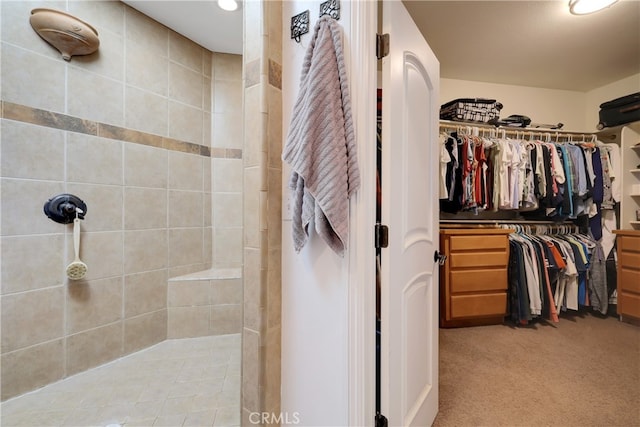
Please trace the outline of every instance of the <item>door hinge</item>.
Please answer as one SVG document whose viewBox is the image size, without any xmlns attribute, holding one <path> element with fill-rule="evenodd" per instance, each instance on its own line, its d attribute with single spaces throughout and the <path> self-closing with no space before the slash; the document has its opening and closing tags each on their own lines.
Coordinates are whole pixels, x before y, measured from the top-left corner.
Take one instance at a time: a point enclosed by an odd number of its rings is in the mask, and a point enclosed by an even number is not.
<svg viewBox="0 0 640 427">
<path fill-rule="evenodd" d="M 376 222 L 375 229 L 375 248 L 388 248 L 388 226 Z"/>
<path fill-rule="evenodd" d="M 380 413 L 376 413 L 375 420 L 375 427 L 388 427 L 388 421 L 386 417 Z"/>
<path fill-rule="evenodd" d="M 389 50 L 390 38 L 389 34 L 381 34 L 383 35 L 377 34 L 376 37 L 376 51 L 377 59 L 381 59 L 385 57 L 389 54 Z"/>
</svg>

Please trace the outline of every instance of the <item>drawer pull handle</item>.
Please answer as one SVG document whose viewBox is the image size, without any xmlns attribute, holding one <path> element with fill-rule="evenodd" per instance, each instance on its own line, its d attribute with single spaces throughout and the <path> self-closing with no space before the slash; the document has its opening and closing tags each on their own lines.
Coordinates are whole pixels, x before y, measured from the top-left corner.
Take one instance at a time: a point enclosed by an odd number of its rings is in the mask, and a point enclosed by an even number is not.
<svg viewBox="0 0 640 427">
<path fill-rule="evenodd" d="M 434 262 L 441 266 L 444 265 L 447 258 L 448 257 L 437 250 L 434 253 Z"/>
</svg>

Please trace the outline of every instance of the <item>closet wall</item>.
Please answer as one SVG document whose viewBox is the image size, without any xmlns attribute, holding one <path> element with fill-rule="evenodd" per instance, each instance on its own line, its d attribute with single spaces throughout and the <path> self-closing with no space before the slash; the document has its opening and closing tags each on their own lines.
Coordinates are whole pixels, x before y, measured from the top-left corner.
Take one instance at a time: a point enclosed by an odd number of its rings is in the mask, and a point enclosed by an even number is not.
<svg viewBox="0 0 640 427">
<path fill-rule="evenodd" d="M 475 97 L 496 99 L 504 105 L 500 117 L 506 117 L 512 114 L 520 114 L 529 116 L 536 123 L 546 123 L 550 124 L 562 122 L 565 130 L 585 132 L 595 132 L 598 121 L 599 105 L 606 101 L 635 92 L 640 91 L 640 73 L 587 92 L 540 88 L 441 78 L 440 95 L 441 104 L 457 98 Z"/>
</svg>

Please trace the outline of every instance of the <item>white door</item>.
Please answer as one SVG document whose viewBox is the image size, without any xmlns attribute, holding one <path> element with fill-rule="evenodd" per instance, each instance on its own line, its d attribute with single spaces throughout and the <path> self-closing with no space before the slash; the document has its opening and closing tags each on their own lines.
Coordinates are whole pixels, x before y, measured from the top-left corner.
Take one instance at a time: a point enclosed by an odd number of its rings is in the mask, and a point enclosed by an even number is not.
<svg viewBox="0 0 640 427">
<path fill-rule="evenodd" d="M 383 1 L 383 33 L 391 34 L 389 55 L 383 59 L 382 178 L 382 223 L 389 226 L 389 246 L 382 251 L 381 364 L 381 410 L 392 426 L 430 426 L 438 411 L 438 267 L 433 256 L 439 245 L 438 182 L 439 173 L 438 118 L 439 63 L 403 5 L 400 1 Z"/>
</svg>

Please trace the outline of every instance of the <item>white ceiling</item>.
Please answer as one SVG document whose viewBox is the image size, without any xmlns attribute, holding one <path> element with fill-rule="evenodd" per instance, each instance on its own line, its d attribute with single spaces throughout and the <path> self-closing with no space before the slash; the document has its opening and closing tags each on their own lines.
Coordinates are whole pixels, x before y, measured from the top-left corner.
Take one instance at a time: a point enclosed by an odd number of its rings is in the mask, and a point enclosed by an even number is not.
<svg viewBox="0 0 640 427">
<path fill-rule="evenodd" d="M 568 0 L 506 1 L 435 1 L 403 0 L 406 6 L 441 63 L 441 76 L 446 78 L 579 91 L 587 91 L 640 72 L 640 0 L 621 0 L 608 9 L 592 15 L 575 16 L 568 13 Z M 212 51 L 242 54 L 242 9 L 231 13 L 220 10 L 213 0 L 123 0 L 128 4 Z"/>
<path fill-rule="evenodd" d="M 587 91 L 640 72 L 640 0 L 623 0 L 598 13 L 580 16 L 571 15 L 568 10 L 568 0 L 538 1 L 403 1 L 441 63 L 441 76 L 447 78 L 580 91 Z"/>
</svg>

